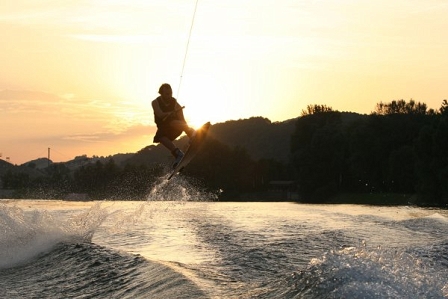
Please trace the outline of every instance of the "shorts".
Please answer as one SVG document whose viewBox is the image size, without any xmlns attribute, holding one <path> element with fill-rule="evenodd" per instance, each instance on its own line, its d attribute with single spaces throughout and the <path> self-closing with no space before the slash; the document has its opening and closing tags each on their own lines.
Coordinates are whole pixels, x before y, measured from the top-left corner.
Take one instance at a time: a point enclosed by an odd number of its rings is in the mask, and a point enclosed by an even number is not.
<svg viewBox="0 0 448 299">
<path fill-rule="evenodd" d="M 166 137 L 170 140 L 173 141 L 181 135 L 183 131 L 178 129 L 174 128 L 168 124 L 159 126 L 158 125 L 158 129 L 154 138 L 153 142 L 158 143 L 160 142 L 160 138 L 165 137 Z"/>
</svg>

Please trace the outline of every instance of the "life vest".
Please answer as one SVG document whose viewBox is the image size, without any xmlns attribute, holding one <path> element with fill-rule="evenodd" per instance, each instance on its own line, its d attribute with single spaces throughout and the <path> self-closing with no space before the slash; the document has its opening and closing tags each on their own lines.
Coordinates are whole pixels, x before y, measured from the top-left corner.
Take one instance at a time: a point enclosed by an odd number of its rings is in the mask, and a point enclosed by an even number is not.
<svg viewBox="0 0 448 299">
<path fill-rule="evenodd" d="M 164 112 L 170 112 L 174 111 L 176 106 L 177 102 L 175 98 L 171 98 L 168 102 L 164 101 L 160 95 L 158 98 L 156 98 L 157 101 L 161 110 Z M 158 125 L 166 122 L 176 118 L 176 117 L 175 113 L 168 117 L 164 120 L 156 115 L 154 112 L 155 123 L 158 124 Z"/>
</svg>

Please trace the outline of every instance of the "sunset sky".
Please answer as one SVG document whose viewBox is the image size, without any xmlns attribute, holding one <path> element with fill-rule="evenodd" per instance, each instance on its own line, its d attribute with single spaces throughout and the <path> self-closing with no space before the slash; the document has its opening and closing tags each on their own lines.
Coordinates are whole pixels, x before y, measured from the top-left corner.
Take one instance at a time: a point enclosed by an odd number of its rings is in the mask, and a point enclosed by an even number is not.
<svg viewBox="0 0 448 299">
<path fill-rule="evenodd" d="M 191 125 L 198 126 L 207 121 L 215 123 L 261 115 L 275 122 L 297 117 L 308 104 L 325 104 L 339 111 L 369 113 L 374 110 L 376 103 L 402 99 L 422 102 L 437 110 L 448 96 L 448 2 L 444 0 L 323 0 L 319 1 L 287 0 L 199 0 L 192 30 L 183 73 L 182 71 L 196 0 L 81 0 L 77 1 L 21 0 L 16 1 L 0 0 L 0 107 L 0 158 L 18 164 L 47 155 L 47 148 L 51 148 L 53 162 L 68 161 L 79 155 L 109 155 L 135 152 L 152 143 L 155 127 L 150 102 L 157 97 L 158 87 L 165 82 L 170 83 L 179 102 L 186 106 L 184 113 Z"/>
</svg>

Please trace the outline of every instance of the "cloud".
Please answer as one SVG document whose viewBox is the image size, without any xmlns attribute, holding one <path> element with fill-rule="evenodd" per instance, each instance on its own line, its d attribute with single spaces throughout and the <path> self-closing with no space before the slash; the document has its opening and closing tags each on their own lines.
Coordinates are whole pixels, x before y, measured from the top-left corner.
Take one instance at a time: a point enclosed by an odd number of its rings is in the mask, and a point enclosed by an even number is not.
<svg viewBox="0 0 448 299">
<path fill-rule="evenodd" d="M 73 94 L 64 94 L 60 96 L 44 92 L 11 90 L 0 90 L 0 118 L 2 122 L 2 133 L 0 137 L 0 150 L 6 154 L 13 156 L 15 161 L 19 162 L 34 158 L 42 149 L 53 147 L 66 154 L 62 159 L 79 154 L 100 155 L 113 154 L 117 152 L 134 152 L 151 143 L 156 130 L 155 125 L 152 121 L 152 112 L 144 109 L 131 101 L 108 99 L 110 100 L 81 98 Z"/>
<path fill-rule="evenodd" d="M 46 0 L 31 0 L 26 3 L 11 1 L 5 8 L 2 3 L 2 10 L 0 13 L 0 23 L 39 27 L 51 27 L 52 31 L 65 32 L 77 31 L 102 33 L 121 32 L 145 32 L 158 30 L 158 28 L 143 26 L 150 20 L 156 19 L 162 15 L 166 21 L 163 25 L 165 29 L 174 28 L 183 24 L 185 15 L 185 10 L 192 8 L 194 4 L 185 3 L 185 1 L 171 1 L 169 2 L 160 0 L 144 1 L 139 0 L 119 1 L 89 1 L 85 0 L 77 1 L 65 1 L 57 2 Z"/>
<path fill-rule="evenodd" d="M 129 35 L 107 34 L 70 34 L 69 37 L 85 41 L 105 43 L 134 44 L 140 44 L 144 43 L 149 44 L 149 43 L 154 44 L 168 40 L 168 37 L 164 36 L 148 35 L 140 34 L 142 35 Z M 181 35 L 178 36 L 181 37 Z"/>
<path fill-rule="evenodd" d="M 29 112 L 40 112 L 49 105 L 53 105 L 57 103 L 61 100 L 58 96 L 42 92 L 24 91 L 2 90 L 0 93 L 0 105 L 5 112 L 16 114 L 14 113 Z"/>
<path fill-rule="evenodd" d="M 87 134 L 74 134 L 63 136 L 58 136 L 52 139 L 58 139 L 64 142 L 70 143 L 74 142 L 101 143 L 112 143 L 119 142 L 125 140 L 139 138 L 145 136 L 154 135 L 156 130 L 155 126 L 136 125 L 127 128 L 126 130 L 121 131 L 117 133 L 113 132 L 94 132 Z"/>
<path fill-rule="evenodd" d="M 11 122 L 15 120 L 18 122 L 30 120 L 24 116 L 34 115 L 34 118 L 44 118 L 53 116 L 54 121 L 62 120 L 67 123 L 76 123 L 81 121 L 96 122 L 102 123 L 102 127 L 117 131 L 122 131 L 131 126 L 142 123 L 148 125 L 151 118 L 152 120 L 152 113 L 149 108 L 143 109 L 139 104 L 132 101 L 126 101 L 118 99 L 96 99 L 80 98 L 73 94 L 65 94 L 61 96 L 42 92 L 26 91 L 0 90 L 0 105 L 4 114 L 4 118 L 9 118 Z M 51 122 L 52 118 L 47 121 Z"/>
<path fill-rule="evenodd" d="M 71 135 L 62 137 L 61 139 L 64 140 L 81 142 L 103 142 L 97 134 L 77 134 L 75 135 Z"/>
<path fill-rule="evenodd" d="M 90 132 L 77 133 L 63 132 L 46 132 L 42 135 L 34 134 L 29 134 L 25 136 L 18 136 L 13 139 L 9 138 L 5 139 L 3 133 L 0 137 L 0 151 L 6 156 L 10 156 L 12 163 L 16 163 L 20 164 L 39 157 L 46 157 L 47 153 L 47 148 L 51 148 L 52 152 L 51 160 L 58 162 L 70 160 L 79 155 L 96 156 L 104 156 L 113 155 L 119 153 L 134 153 L 153 143 L 153 137 L 157 127 L 150 125 L 135 125 L 117 133 L 106 131 L 96 131 L 93 126 Z"/>
</svg>

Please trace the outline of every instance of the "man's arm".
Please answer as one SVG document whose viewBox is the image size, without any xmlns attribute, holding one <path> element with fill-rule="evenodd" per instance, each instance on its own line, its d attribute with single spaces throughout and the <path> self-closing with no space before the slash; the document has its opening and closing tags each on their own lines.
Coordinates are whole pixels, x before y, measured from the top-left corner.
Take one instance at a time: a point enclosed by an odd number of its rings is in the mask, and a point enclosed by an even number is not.
<svg viewBox="0 0 448 299">
<path fill-rule="evenodd" d="M 176 102 L 175 109 L 177 117 L 177 119 L 184 121 L 185 121 L 185 119 L 183 113 L 183 108 L 185 107 L 180 106 L 180 104 Z"/>
<path fill-rule="evenodd" d="M 152 102 L 152 106 L 155 114 L 156 116 L 162 119 L 170 114 L 172 112 L 163 112 L 161 109 L 157 100 L 153 100 Z"/>
</svg>

